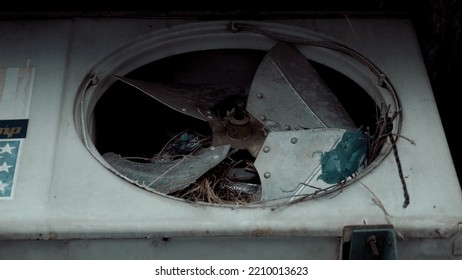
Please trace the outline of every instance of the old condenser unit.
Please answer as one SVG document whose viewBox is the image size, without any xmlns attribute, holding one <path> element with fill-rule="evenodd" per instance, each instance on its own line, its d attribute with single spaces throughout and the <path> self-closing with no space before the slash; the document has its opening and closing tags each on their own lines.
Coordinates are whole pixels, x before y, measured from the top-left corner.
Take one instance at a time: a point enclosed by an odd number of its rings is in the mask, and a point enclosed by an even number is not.
<svg viewBox="0 0 462 280">
<path fill-rule="evenodd" d="M 396 18 L 306 18 L 255 20 L 211 20 L 154 18 L 74 18 L 1 20 L 0 66 L 0 255 L 3 259 L 58 258 L 134 258 L 343 259 L 378 258 L 399 259 L 462 258 L 462 195 L 413 26 L 408 20 Z"/>
</svg>

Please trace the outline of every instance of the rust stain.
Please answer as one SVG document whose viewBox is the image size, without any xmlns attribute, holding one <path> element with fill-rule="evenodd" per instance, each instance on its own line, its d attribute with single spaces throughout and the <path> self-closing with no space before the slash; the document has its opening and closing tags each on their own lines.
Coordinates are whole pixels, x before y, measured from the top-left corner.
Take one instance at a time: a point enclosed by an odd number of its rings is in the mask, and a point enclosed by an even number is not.
<svg viewBox="0 0 462 280">
<path fill-rule="evenodd" d="M 271 228 L 264 228 L 262 229 L 256 229 L 251 232 L 251 236 L 259 237 L 268 236 L 272 235 L 273 232 Z"/>
</svg>

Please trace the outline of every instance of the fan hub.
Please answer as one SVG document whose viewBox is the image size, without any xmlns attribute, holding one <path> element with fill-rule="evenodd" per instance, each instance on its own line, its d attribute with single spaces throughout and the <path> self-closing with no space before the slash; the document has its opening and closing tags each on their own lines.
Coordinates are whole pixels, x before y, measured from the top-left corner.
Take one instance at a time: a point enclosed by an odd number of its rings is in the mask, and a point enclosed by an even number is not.
<svg viewBox="0 0 462 280">
<path fill-rule="evenodd" d="M 233 139 L 240 139 L 238 140 L 246 139 L 250 134 L 250 117 L 248 113 L 244 112 L 239 112 L 237 109 L 236 111 L 229 114 L 227 121 L 227 136 Z"/>
</svg>

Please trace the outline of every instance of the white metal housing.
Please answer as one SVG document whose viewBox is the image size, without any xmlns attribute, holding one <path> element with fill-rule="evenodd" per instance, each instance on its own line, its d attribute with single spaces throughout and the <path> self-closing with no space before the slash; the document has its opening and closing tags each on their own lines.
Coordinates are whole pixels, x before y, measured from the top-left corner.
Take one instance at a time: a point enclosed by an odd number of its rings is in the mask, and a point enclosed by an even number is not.
<svg viewBox="0 0 462 280">
<path fill-rule="evenodd" d="M 75 18 L 71 19 L 0 21 L 0 120 L 28 119 L 27 136 L 20 139 L 0 138 L 0 156 L 8 154 L 7 144 L 19 143 L 17 160 L 12 168 L 8 162 L 0 172 L 14 172 L 12 193 L 0 199 L 0 258 L 294 258 L 339 259 L 344 226 L 393 224 L 398 234 L 399 258 L 461 258 L 462 195 L 430 85 L 413 28 L 409 21 L 398 19 L 349 19 L 322 19 L 247 21 L 276 33 L 289 34 L 310 39 L 326 39 L 338 41 L 361 53 L 381 69 L 396 90 L 402 110 L 400 134 L 415 141 L 415 145 L 401 138 L 397 143 L 411 201 L 407 208 L 402 208 L 403 198 L 402 187 L 393 153 L 387 153 L 375 167 L 335 196 L 327 196 L 282 207 L 237 207 L 194 204 L 144 190 L 115 175 L 104 162 L 91 142 L 92 110 L 98 99 L 115 80 L 113 74 L 122 76 L 146 63 L 173 55 L 192 51 L 226 48 L 268 50 L 278 42 L 260 34 L 245 32 L 232 33 L 225 29 L 229 21 L 200 21 L 180 19 L 129 19 Z M 346 56 L 321 48 L 299 46 L 300 51 L 308 58 L 333 68 L 345 74 L 369 92 L 376 82 L 362 66 Z M 120 133 L 130 133 L 130 127 L 121 127 Z M 12 188 L 3 182 L 0 191 Z M 24 99 L 11 101 L 17 93 Z M 376 204 L 379 199 L 384 209 Z"/>
</svg>

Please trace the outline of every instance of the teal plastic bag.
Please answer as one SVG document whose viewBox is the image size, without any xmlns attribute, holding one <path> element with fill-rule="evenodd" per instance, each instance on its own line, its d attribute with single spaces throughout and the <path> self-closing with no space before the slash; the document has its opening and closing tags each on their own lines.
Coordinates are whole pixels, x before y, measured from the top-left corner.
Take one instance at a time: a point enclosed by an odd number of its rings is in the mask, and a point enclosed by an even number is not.
<svg viewBox="0 0 462 280">
<path fill-rule="evenodd" d="M 320 179 L 329 184 L 336 184 L 344 180 L 355 173 L 358 169 L 360 165 L 364 163 L 366 157 L 366 153 L 368 149 L 368 136 L 364 134 L 360 128 L 353 130 L 348 130 L 343 134 L 342 138 L 335 148 L 322 154 L 320 162 L 321 162 L 322 174 L 316 179 Z"/>
</svg>

